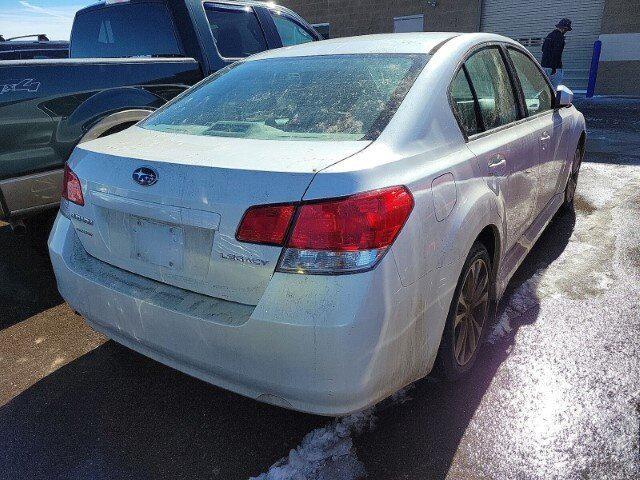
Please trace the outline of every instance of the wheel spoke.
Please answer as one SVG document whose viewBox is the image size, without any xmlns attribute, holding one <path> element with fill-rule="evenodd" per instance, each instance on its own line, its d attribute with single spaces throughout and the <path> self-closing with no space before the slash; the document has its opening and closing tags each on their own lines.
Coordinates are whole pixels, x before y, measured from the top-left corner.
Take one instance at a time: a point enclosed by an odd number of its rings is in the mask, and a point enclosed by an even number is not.
<svg viewBox="0 0 640 480">
<path fill-rule="evenodd" d="M 485 290 L 488 284 L 488 275 L 484 274 L 484 272 L 483 271 L 483 275 L 481 275 L 480 279 L 476 286 L 474 293 L 474 303 L 477 304 L 478 302 L 478 298 L 483 295 L 483 293 Z"/>
<path fill-rule="evenodd" d="M 470 300 L 474 299 L 473 298 L 473 290 L 474 286 L 473 275 L 473 271 L 471 270 L 467 275 L 464 285 L 463 290 L 463 292 L 465 296 L 465 300 L 469 299 Z"/>
<path fill-rule="evenodd" d="M 475 349 L 476 345 L 476 334 L 475 329 L 473 324 L 475 321 L 471 315 L 470 319 L 468 331 L 468 353 L 470 357 L 473 353 Z"/>
<path fill-rule="evenodd" d="M 458 336 L 455 343 L 454 352 L 456 359 L 461 363 L 461 355 L 464 349 L 464 344 L 466 340 L 466 322 L 462 323 L 458 333 Z"/>
<path fill-rule="evenodd" d="M 488 310 L 489 294 L 489 280 L 488 267 L 484 259 L 478 258 L 468 267 L 458 299 L 454 321 L 454 355 L 460 365 L 464 365 L 470 361 L 480 342 L 481 334 Z"/>
<path fill-rule="evenodd" d="M 461 312 L 462 311 L 466 312 L 468 310 L 469 306 L 466 299 L 464 295 L 464 291 L 462 291 L 459 296 L 457 312 Z"/>
<path fill-rule="evenodd" d="M 479 261 L 476 261 L 472 266 L 473 285 L 477 285 L 478 283 L 479 276 L 480 272 L 480 265 Z"/>
<path fill-rule="evenodd" d="M 482 325 L 477 321 L 476 320 L 474 315 L 472 318 L 473 325 L 475 329 L 476 333 L 476 336 L 479 338 L 482 327 Z"/>
<path fill-rule="evenodd" d="M 478 308 L 477 307 L 482 305 L 487 302 L 488 302 L 488 292 L 486 291 L 481 297 L 476 300 L 474 304 L 474 308 Z"/>
</svg>

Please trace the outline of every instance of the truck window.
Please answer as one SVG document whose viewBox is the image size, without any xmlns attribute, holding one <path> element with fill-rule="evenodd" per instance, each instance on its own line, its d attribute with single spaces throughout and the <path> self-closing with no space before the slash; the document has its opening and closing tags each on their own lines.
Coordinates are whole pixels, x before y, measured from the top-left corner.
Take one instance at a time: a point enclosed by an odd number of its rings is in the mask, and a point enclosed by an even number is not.
<svg viewBox="0 0 640 480">
<path fill-rule="evenodd" d="M 271 15 L 284 47 L 310 42 L 314 41 L 314 38 L 309 32 L 292 20 L 283 15 L 279 12 L 270 11 Z"/>
<path fill-rule="evenodd" d="M 70 56 L 76 58 L 88 58 L 92 57 L 105 58 L 150 56 L 154 57 L 169 56 L 182 56 L 170 13 L 164 5 L 153 3 L 122 3 L 89 10 L 77 14 L 72 30 Z"/>
<path fill-rule="evenodd" d="M 206 4 L 206 12 L 212 33 L 215 39 L 218 51 L 221 56 L 227 58 L 242 58 L 267 49 L 267 46 L 263 31 L 253 10 L 249 7 L 226 6 Z"/>
</svg>

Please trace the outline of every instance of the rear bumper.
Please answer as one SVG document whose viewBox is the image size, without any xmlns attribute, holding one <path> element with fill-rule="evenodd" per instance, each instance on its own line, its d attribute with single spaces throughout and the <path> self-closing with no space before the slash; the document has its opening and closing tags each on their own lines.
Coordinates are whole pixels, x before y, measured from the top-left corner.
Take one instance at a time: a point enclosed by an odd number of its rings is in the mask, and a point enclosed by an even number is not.
<svg viewBox="0 0 640 480">
<path fill-rule="evenodd" d="M 374 271 L 361 274 L 333 277 L 275 274 L 256 307 L 216 299 L 170 286 L 118 269 L 89 256 L 82 247 L 75 231 L 67 218 L 59 214 L 48 243 L 60 292 L 70 306 L 81 314 L 92 327 L 119 342 L 163 363 L 221 387 L 255 399 L 297 410 L 333 416 L 351 413 L 373 404 L 427 373 L 428 357 L 424 322 L 410 316 L 415 306 L 406 301 L 408 291 L 401 287 L 393 256 L 388 254 Z"/>
</svg>

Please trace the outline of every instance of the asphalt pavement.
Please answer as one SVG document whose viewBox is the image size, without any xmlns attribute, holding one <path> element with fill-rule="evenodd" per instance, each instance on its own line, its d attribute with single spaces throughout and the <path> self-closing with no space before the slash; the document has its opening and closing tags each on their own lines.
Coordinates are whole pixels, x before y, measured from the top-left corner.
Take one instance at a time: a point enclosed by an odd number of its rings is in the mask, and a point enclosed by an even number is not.
<svg viewBox="0 0 640 480">
<path fill-rule="evenodd" d="M 338 420 L 297 413 L 255 402 L 192 378 L 128 350 L 92 331 L 60 299 L 45 249 L 11 234 L 8 226 L 0 226 L 0 479 L 287 479 L 294 480 L 415 479 L 640 479 L 640 100 L 604 98 L 577 102 L 587 117 L 589 139 L 578 187 L 575 214 L 561 214 L 552 222 L 514 278 L 500 306 L 498 320 L 471 376 L 453 384 L 426 378 L 375 408 Z"/>
</svg>

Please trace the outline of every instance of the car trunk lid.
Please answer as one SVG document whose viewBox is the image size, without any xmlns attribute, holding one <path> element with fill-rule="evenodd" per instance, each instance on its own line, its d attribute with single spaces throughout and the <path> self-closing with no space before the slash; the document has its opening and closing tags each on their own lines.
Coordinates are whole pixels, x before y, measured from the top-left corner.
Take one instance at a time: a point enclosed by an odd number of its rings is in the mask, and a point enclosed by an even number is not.
<svg viewBox="0 0 640 480">
<path fill-rule="evenodd" d="M 67 205 L 69 216 L 86 251 L 100 260 L 131 272 L 175 286 L 211 296 L 250 305 L 257 304 L 274 270 L 281 251 L 280 247 L 242 243 L 236 240 L 235 234 L 244 212 L 252 205 L 299 202 L 316 172 L 363 149 L 369 142 L 272 141 L 208 137 L 150 131 L 135 127 L 118 134 L 85 143 L 76 149 L 70 161 L 71 167 L 81 180 L 85 194 L 85 206 Z M 144 175 L 148 168 L 158 177 L 155 183 L 145 186 L 134 181 L 134 172 L 140 169 Z"/>
</svg>

